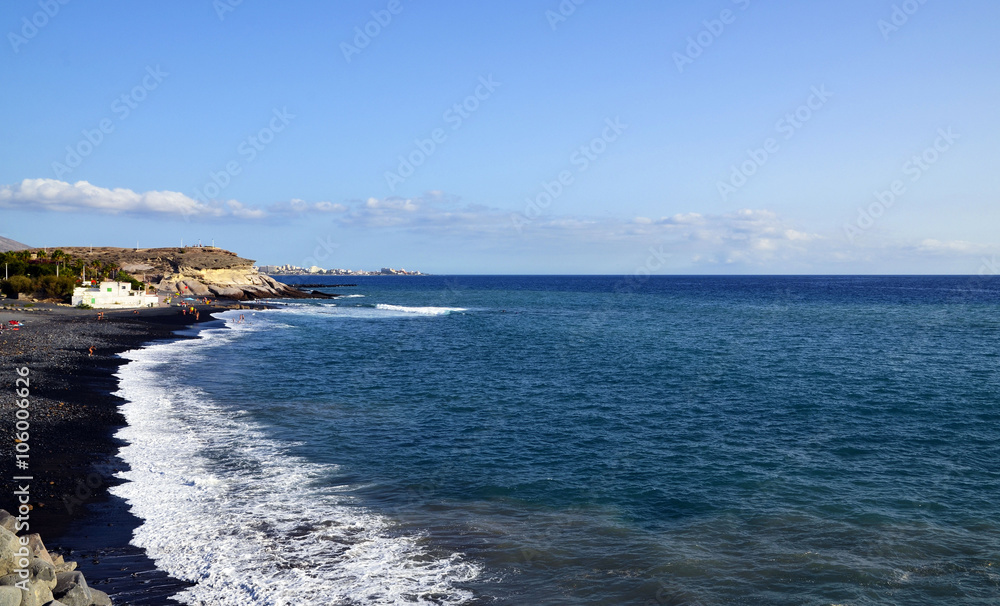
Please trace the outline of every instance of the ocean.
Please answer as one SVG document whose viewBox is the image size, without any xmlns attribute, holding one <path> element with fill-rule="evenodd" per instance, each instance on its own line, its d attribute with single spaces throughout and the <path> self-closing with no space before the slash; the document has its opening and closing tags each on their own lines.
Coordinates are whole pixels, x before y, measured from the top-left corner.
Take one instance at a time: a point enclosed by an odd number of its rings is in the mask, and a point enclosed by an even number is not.
<svg viewBox="0 0 1000 606">
<path fill-rule="evenodd" d="M 571 605 L 973 605 L 1000 604 L 1000 277 L 421 277 L 306 277 L 305 282 L 356 283 L 323 290 L 348 296 L 330 300 L 279 302 L 276 310 L 221 313 L 222 322 L 190 338 L 130 351 L 119 375 L 127 426 L 121 430 L 127 482 L 113 489 L 143 521 L 134 538 L 166 572 L 196 584 L 177 599 L 211 606 L 311 604 Z"/>
</svg>

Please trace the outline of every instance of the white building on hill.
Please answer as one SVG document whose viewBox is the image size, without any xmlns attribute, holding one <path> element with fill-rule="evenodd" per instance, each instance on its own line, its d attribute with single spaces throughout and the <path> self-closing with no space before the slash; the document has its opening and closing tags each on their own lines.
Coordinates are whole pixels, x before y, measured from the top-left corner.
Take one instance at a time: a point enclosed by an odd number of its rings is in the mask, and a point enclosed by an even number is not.
<svg viewBox="0 0 1000 606">
<path fill-rule="evenodd" d="M 72 305 L 76 306 L 82 303 L 95 308 L 128 308 L 151 307 L 158 305 L 158 296 L 131 289 L 131 284 L 127 282 L 105 281 L 96 286 L 87 288 L 83 287 L 75 287 L 72 298 Z"/>
</svg>

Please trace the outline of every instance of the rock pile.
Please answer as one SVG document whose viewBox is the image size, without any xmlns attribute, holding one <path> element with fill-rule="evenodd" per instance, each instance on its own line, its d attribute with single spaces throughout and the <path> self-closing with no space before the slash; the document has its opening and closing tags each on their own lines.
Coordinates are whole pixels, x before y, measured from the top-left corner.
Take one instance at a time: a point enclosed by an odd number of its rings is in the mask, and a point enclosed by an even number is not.
<svg viewBox="0 0 1000 606">
<path fill-rule="evenodd" d="M 38 534 L 16 537 L 16 519 L 6 511 L 0 509 L 0 606 L 112 606 L 112 601 L 106 593 L 89 587 L 83 574 L 76 570 L 77 562 L 65 562 L 60 554 L 53 558 L 48 552 Z"/>
</svg>

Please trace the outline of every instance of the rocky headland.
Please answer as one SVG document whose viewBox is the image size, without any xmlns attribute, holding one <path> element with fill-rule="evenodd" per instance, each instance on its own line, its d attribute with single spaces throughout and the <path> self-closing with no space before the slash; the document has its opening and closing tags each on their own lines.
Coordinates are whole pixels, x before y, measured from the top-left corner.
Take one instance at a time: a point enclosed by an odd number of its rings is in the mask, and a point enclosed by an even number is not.
<svg viewBox="0 0 1000 606">
<path fill-rule="evenodd" d="M 237 300 L 251 300 L 265 298 L 325 298 L 331 296 L 315 292 L 306 292 L 280 282 L 258 271 L 254 266 L 254 260 L 239 257 L 236 253 L 219 248 L 206 246 L 136 249 L 109 247 L 67 247 L 59 249 L 76 259 L 82 259 L 88 265 L 113 263 L 132 276 L 157 288 L 159 292 L 190 294 L 194 296 L 209 296 Z"/>
</svg>

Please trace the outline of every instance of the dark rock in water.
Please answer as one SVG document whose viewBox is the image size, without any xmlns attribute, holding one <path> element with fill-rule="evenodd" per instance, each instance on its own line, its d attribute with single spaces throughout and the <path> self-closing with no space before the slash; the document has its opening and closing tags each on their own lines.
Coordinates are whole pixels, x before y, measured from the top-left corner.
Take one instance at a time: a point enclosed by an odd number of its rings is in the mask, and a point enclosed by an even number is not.
<svg viewBox="0 0 1000 606">
<path fill-rule="evenodd" d="M 92 606 L 93 602 L 93 598 L 92 593 L 82 573 L 74 571 L 74 572 L 57 573 L 56 577 L 57 583 L 52 593 L 54 597 L 67 606 Z"/>
</svg>

